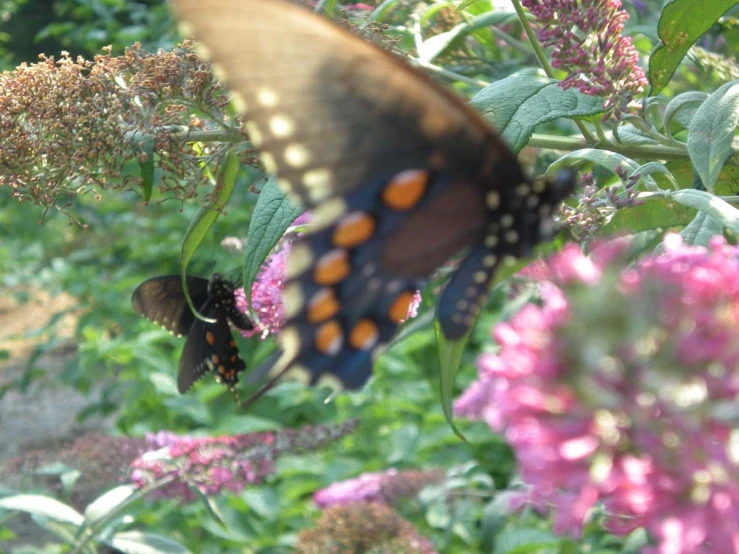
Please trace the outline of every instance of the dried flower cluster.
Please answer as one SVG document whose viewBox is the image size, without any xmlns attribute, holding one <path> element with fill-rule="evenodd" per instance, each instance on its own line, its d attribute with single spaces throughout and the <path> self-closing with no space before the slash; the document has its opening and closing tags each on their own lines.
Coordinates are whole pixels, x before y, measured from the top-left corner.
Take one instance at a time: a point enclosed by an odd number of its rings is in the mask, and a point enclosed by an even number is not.
<svg viewBox="0 0 739 554">
<path fill-rule="evenodd" d="M 229 122 L 224 110 L 228 100 L 223 88 L 214 79 L 210 70 L 185 44 L 171 52 L 146 53 L 137 45 L 126 50 L 124 56 L 114 57 L 108 52 L 90 61 L 65 54 L 58 60 L 42 56 L 40 63 L 25 65 L 0 75 L 0 134 L 3 138 L 3 147 L 0 151 L 0 186 L 11 186 L 18 201 L 31 201 L 47 209 L 53 206 L 66 211 L 76 196 L 112 188 L 138 189 L 141 181 L 137 162 L 146 163 L 152 154 L 162 176 L 157 186 L 165 196 L 182 200 L 195 196 L 197 186 L 206 182 L 194 152 L 185 142 L 186 136 L 207 126 L 205 121 L 192 119 L 189 112 L 196 110 L 221 130 L 226 126 L 233 141 L 243 139 L 236 122 Z"/>
<path fill-rule="evenodd" d="M 574 245 L 548 260 L 544 282 L 540 283 L 543 305 L 526 305 L 511 321 L 497 325 L 494 334 L 501 351 L 479 357 L 479 378 L 456 403 L 456 413 L 485 421 L 496 431 L 504 430 L 518 457 L 522 477 L 532 488 L 517 500 L 553 509 L 556 530 L 578 535 L 590 510 L 599 502 L 606 508 L 608 528 L 622 535 L 643 526 L 656 543 L 643 554 L 698 554 L 739 552 L 739 418 L 739 248 L 727 245 L 723 237 L 714 237 L 710 248 L 684 246 L 679 235 L 667 236 L 664 254 L 647 257 L 634 267 L 619 273 L 612 262 L 619 247 L 597 249 L 593 259 L 584 257 Z"/>
<path fill-rule="evenodd" d="M 156 494 L 162 496 L 175 496 L 188 500 L 195 498 L 192 487 L 207 495 L 216 495 L 224 489 L 238 492 L 250 484 L 259 483 L 274 472 L 274 462 L 282 454 L 318 449 L 334 442 L 353 431 L 358 426 L 358 420 L 354 419 L 339 425 L 307 426 L 297 430 L 243 434 L 230 436 L 194 438 L 163 432 L 147 437 L 147 445 L 154 450 L 143 455 L 132 463 L 132 481 L 137 487 L 142 488 L 164 479 L 172 479 L 165 485 L 157 489 Z"/>
<path fill-rule="evenodd" d="M 414 526 L 385 504 L 367 503 L 356 503 L 326 509 L 319 519 L 314 529 L 301 532 L 295 550 L 297 554 L 435 554 L 435 549 L 430 541 L 418 533 Z"/>
<path fill-rule="evenodd" d="M 334 483 L 328 487 L 320 490 L 315 493 L 313 498 L 316 505 L 322 509 L 360 502 L 367 502 L 382 503 L 393 506 L 401 499 L 415 497 L 425 486 L 438 483 L 443 479 L 445 474 L 444 470 L 402 471 L 391 469 L 381 473 L 366 473 L 354 479 Z"/>
<path fill-rule="evenodd" d="M 536 17 L 542 28 L 537 35 L 543 46 L 552 47 L 552 66 L 567 71 L 568 75 L 560 84 L 564 89 L 575 87 L 585 94 L 605 97 L 605 117 L 619 117 L 620 113 L 627 111 L 628 104 L 634 96 L 641 94 L 648 85 L 644 71 L 638 65 L 639 57 L 631 42 L 631 38 L 620 35 L 629 16 L 623 9 L 620 0 L 522 0 L 522 4 Z"/>
<path fill-rule="evenodd" d="M 639 178 L 628 178 L 622 170 L 617 170 L 623 184 L 598 189 L 593 171 L 579 175 L 583 190 L 578 196 L 578 204 L 574 208 L 563 203 L 557 218 L 567 229 L 573 238 L 578 241 L 586 241 L 592 239 L 599 230 L 610 221 L 618 210 L 625 208 L 638 206 L 644 202 L 637 198 L 638 190 L 635 186 Z"/>
</svg>

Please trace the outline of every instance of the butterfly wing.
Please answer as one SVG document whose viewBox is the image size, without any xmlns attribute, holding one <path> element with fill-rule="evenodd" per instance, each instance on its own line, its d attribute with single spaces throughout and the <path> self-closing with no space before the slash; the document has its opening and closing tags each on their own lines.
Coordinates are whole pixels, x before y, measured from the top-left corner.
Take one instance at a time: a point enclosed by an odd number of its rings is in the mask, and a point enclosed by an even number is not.
<svg viewBox="0 0 739 554">
<path fill-rule="evenodd" d="M 558 186 L 543 189 L 528 181 L 515 158 L 485 121 L 462 100 L 392 55 L 304 9 L 281 0 L 173 0 L 174 8 L 204 47 L 233 93 L 236 106 L 245 112 L 245 126 L 268 171 L 278 174 L 278 182 L 294 199 L 313 210 L 313 229 L 294 247 L 289 257 L 285 298 L 287 321 L 280 338 L 283 354 L 272 370 L 275 377 L 291 371 L 313 384 L 325 379 L 350 388 L 361 386 L 370 375 L 372 359 L 405 317 L 413 293 L 434 269 L 460 250 L 470 249 L 459 274 L 452 281 L 440 317 L 443 331 L 453 338 L 465 333 L 486 293 L 494 269 L 505 256 L 528 252 L 543 237 L 553 204 L 566 195 L 573 182 L 571 176 L 564 176 Z"/>
<path fill-rule="evenodd" d="M 191 327 L 195 319 L 185 299 L 180 275 L 166 275 L 149 279 L 137 287 L 132 296 L 132 306 L 137 313 L 143 316 L 179 336 L 185 335 Z M 186 280 L 191 300 L 196 307 L 204 306 L 208 297 L 208 280 L 197 277 L 187 276 Z"/>
<path fill-rule="evenodd" d="M 241 329 L 253 328 L 250 320 L 236 308 L 234 295 L 234 285 L 217 274 L 209 280 L 187 275 L 186 283 L 193 302 L 203 317 L 212 321 L 197 319 L 188 306 L 183 293 L 180 275 L 169 275 L 152 278 L 141 284 L 132 294 L 132 304 L 135 311 L 179 336 L 188 334 L 179 365 L 178 378 L 178 391 L 183 394 L 199 379 L 209 371 L 213 371 L 217 379 L 229 388 L 233 388 L 238 381 L 238 372 L 245 369 L 245 364 L 239 355 L 238 347 L 233 339 L 229 325 L 229 320 Z"/>
<path fill-rule="evenodd" d="M 238 382 L 238 373 L 245 369 L 246 365 L 240 357 L 238 348 L 232 336 L 225 313 L 215 310 L 215 303 L 210 299 L 208 308 L 202 313 L 210 319 L 215 319 L 214 323 L 208 322 L 198 319 L 194 321 L 188 334 L 187 339 L 180 361 L 178 373 L 178 391 L 182 394 L 186 393 L 195 382 L 211 371 L 219 382 L 232 390 Z"/>
<path fill-rule="evenodd" d="M 201 45 L 236 100 L 234 104 L 245 112 L 246 127 L 268 171 L 279 174 L 279 183 L 301 203 L 311 208 L 331 197 L 352 191 L 382 176 L 389 178 L 409 168 L 424 168 L 432 162 L 449 168 L 449 162 L 463 173 L 476 173 L 482 165 L 492 166 L 498 160 L 516 161 L 478 114 L 459 98 L 395 56 L 300 7 L 280 0 L 243 0 L 235 3 L 218 0 L 176 0 L 172 6 Z"/>
</svg>

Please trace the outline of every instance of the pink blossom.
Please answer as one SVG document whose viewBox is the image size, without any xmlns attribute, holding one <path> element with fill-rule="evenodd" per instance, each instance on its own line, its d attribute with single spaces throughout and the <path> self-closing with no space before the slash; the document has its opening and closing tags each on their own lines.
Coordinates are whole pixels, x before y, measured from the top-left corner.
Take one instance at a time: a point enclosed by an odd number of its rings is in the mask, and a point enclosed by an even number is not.
<svg viewBox="0 0 739 554">
<path fill-rule="evenodd" d="M 529 9 L 542 26 L 537 36 L 545 47 L 552 47 L 552 67 L 568 71 L 568 76 L 559 84 L 564 89 L 575 87 L 585 94 L 607 97 L 605 103 L 606 117 L 618 117 L 625 111 L 631 98 L 642 93 L 648 84 L 644 71 L 638 65 L 639 57 L 630 37 L 621 36 L 628 15 L 618 0 L 522 0 L 522 4 Z"/>
<path fill-rule="evenodd" d="M 643 526 L 655 542 L 650 554 L 678 554 L 739 553 L 739 456 L 731 442 L 739 431 L 736 406 L 739 401 L 739 250 L 718 236 L 707 247 L 684 245 L 678 235 L 667 235 L 662 254 L 647 257 L 618 275 L 619 247 L 587 259 L 571 246 L 550 258 L 536 273 L 544 278 L 540 305 L 527 305 L 508 322 L 497 324 L 493 333 L 501 348 L 498 353 L 479 356 L 479 378 L 455 404 L 456 413 L 487 422 L 494 431 L 502 431 L 516 452 L 522 478 L 531 487 L 514 499 L 554 513 L 556 530 L 578 535 L 591 509 L 600 503 L 606 508 L 608 529 L 621 535 Z"/>
</svg>

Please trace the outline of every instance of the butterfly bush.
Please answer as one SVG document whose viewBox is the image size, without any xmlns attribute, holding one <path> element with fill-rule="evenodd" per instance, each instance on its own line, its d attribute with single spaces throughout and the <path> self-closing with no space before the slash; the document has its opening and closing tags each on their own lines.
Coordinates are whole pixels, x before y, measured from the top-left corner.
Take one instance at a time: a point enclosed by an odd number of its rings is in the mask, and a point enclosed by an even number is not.
<svg viewBox="0 0 739 554">
<path fill-rule="evenodd" d="M 328 487 L 315 492 L 313 499 L 315 504 L 322 509 L 359 502 L 377 502 L 389 505 L 395 505 L 399 499 L 414 497 L 426 486 L 440 482 L 444 477 L 444 470 L 432 470 L 418 471 L 410 470 L 398 472 L 395 468 L 379 473 L 366 473 L 356 478 L 334 483 Z"/>
<path fill-rule="evenodd" d="M 503 432 L 517 454 L 522 479 L 531 487 L 512 499 L 515 506 L 531 505 L 541 510 L 552 509 L 556 531 L 578 535 L 589 513 L 599 503 L 606 511 L 605 522 L 610 531 L 622 535 L 644 526 L 654 542 L 643 554 L 739 553 L 739 250 L 720 237 L 711 240 L 709 247 L 683 245 L 680 235 L 667 235 L 662 253 L 645 258 L 633 267 L 620 271 L 616 267 L 620 245 L 601 248 L 590 258 L 583 256 L 577 246 L 571 245 L 539 267 L 541 305 L 527 304 L 513 319 L 495 326 L 494 336 L 501 349 L 478 359 L 479 379 L 455 402 L 456 413 L 486 422 L 495 432 Z"/>
<path fill-rule="evenodd" d="M 260 483 L 275 471 L 274 463 L 280 455 L 318 449 L 334 442 L 353 431 L 358 426 L 358 420 L 354 419 L 341 424 L 320 426 L 307 426 L 297 430 L 241 434 L 227 436 L 198 438 L 162 432 L 147 437 L 148 452 L 133 461 L 131 479 L 134 485 L 140 488 L 159 483 L 164 483 L 155 490 L 155 494 L 162 497 L 178 497 L 191 502 L 195 497 L 194 489 L 205 495 L 216 495 L 225 489 L 238 493 L 248 485 Z"/>
<path fill-rule="evenodd" d="M 331 507 L 323 512 L 314 529 L 302 531 L 299 535 L 295 550 L 296 554 L 435 554 L 436 550 L 431 542 L 420 534 L 416 528 L 390 507 L 381 503 L 361 502 Z"/>
<path fill-rule="evenodd" d="M 152 163 L 160 174 L 157 183 L 158 195 L 182 202 L 198 196 L 200 188 L 208 183 L 195 147 L 184 141 L 219 130 L 221 140 L 235 141 L 244 139 L 237 122 L 227 115 L 228 95 L 186 41 L 172 51 L 145 52 L 138 44 L 126 49 L 122 56 L 112 56 L 110 47 L 91 61 L 64 53 L 57 59 L 44 56 L 35 64 L 22 64 L 13 70 L 0 73 L 0 134 L 3 138 L 3 147 L 0 151 L 0 187 L 9 186 L 14 199 L 19 202 L 29 201 L 46 209 L 54 207 L 73 217 L 68 210 L 78 196 L 89 194 L 100 200 L 103 191 L 112 189 L 141 190 L 142 179 L 134 168 L 141 164 Z M 219 149 L 208 146 L 205 154 L 217 157 Z M 253 153 L 244 157 L 246 163 L 257 165 Z M 196 110 L 201 118 L 191 116 L 191 110 Z"/>
<path fill-rule="evenodd" d="M 537 38 L 546 47 L 552 47 L 552 66 L 565 71 L 569 74 L 559 85 L 565 89 L 575 87 L 585 94 L 606 97 L 604 105 L 606 116 L 619 117 L 633 97 L 642 93 L 648 85 L 644 71 L 638 66 L 639 56 L 632 44 L 631 38 L 622 36 L 624 23 L 628 18 L 627 12 L 623 10 L 620 0 L 522 0 L 522 4 L 534 15 L 541 27 Z"/>
</svg>

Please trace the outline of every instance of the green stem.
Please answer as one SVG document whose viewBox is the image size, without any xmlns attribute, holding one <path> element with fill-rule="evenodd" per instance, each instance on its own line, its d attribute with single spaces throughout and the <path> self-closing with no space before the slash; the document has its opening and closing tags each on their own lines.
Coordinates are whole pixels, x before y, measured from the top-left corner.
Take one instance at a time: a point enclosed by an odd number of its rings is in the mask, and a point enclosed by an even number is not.
<svg viewBox="0 0 739 554">
<path fill-rule="evenodd" d="M 555 72 L 536 37 L 534 32 L 530 25 L 523 8 L 519 0 L 512 0 L 516 12 L 523 28 L 538 60 L 546 75 L 553 79 L 556 79 Z M 575 120 L 575 123 L 583 136 L 590 145 L 596 144 L 597 140 L 590 132 L 583 122 Z"/>
<path fill-rule="evenodd" d="M 605 150 L 621 154 L 631 158 L 641 158 L 684 161 L 689 159 L 687 149 L 684 145 L 679 147 L 656 144 L 652 145 L 639 145 L 631 146 L 604 141 L 597 145 L 599 149 Z M 589 148 L 593 146 L 585 140 L 571 137 L 564 137 L 551 135 L 533 134 L 527 144 L 532 147 L 571 151 Z"/>
</svg>

